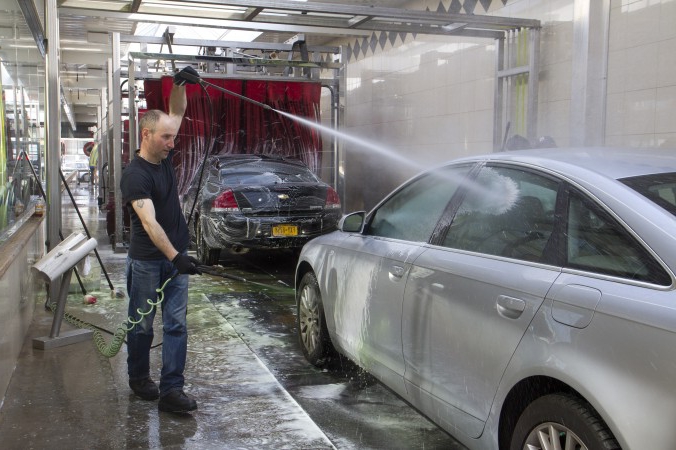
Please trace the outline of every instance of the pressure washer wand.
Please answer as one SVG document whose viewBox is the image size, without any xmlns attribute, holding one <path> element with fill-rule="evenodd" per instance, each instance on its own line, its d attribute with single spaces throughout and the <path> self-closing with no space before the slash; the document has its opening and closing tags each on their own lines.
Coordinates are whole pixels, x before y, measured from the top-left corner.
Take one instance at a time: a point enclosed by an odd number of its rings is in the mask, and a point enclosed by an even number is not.
<svg viewBox="0 0 676 450">
<path fill-rule="evenodd" d="M 189 73 L 183 73 L 182 76 L 186 79 L 193 82 L 201 85 L 204 87 L 208 86 L 218 90 L 225 93 L 233 96 L 256 105 L 269 110 L 274 111 L 274 109 L 269 105 L 257 101 L 247 97 L 211 83 L 206 81 L 199 77 L 193 75 Z"/>
</svg>

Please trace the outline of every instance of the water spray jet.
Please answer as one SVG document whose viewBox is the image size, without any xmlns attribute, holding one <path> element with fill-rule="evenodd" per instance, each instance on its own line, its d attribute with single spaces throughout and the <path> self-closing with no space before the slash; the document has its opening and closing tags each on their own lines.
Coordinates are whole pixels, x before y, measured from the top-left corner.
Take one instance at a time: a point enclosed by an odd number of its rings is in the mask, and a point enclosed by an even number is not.
<svg viewBox="0 0 676 450">
<path fill-rule="evenodd" d="M 404 164 L 413 166 L 420 169 L 422 165 L 377 144 L 361 138 L 356 137 L 301 117 L 282 111 L 273 108 L 269 105 L 252 99 L 209 82 L 186 72 L 183 76 L 187 79 L 202 86 L 205 90 L 207 86 L 242 100 L 256 105 L 262 108 L 273 112 L 309 127 L 328 134 L 332 136 L 340 138 L 355 144 L 375 151 L 380 154 L 396 160 Z"/>
</svg>

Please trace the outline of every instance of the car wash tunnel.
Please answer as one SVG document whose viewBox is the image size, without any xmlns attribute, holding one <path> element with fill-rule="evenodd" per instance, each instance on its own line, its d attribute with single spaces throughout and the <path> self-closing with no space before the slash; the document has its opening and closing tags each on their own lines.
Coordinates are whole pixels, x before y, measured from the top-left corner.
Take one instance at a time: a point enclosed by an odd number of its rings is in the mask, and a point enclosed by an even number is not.
<svg viewBox="0 0 676 450">
<path fill-rule="evenodd" d="M 207 1 L 117 0 L 0 0 L 0 403 L 0 447 L 10 449 L 462 449 L 493 450 L 580 449 L 674 450 L 673 364 L 676 346 L 676 153 L 675 0 L 246 0 Z"/>
</svg>

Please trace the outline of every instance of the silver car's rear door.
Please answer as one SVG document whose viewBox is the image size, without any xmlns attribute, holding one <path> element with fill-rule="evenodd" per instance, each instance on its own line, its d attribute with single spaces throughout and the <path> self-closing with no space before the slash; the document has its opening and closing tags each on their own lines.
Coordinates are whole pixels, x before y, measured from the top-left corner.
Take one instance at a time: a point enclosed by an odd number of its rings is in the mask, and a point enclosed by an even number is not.
<svg viewBox="0 0 676 450">
<path fill-rule="evenodd" d="M 403 314 L 402 334 L 406 371 L 407 390 L 412 402 L 447 429 L 456 428 L 472 437 L 478 437 L 481 433 L 501 377 L 520 340 L 552 284 L 560 272 L 553 268 L 520 261 L 488 257 L 441 248 L 430 248 L 420 256 L 411 270 L 406 289 Z"/>
<path fill-rule="evenodd" d="M 548 263 L 558 221 L 554 218 L 561 183 L 552 177 L 521 166 L 500 165 L 483 167 L 476 177 L 465 186 L 466 192 L 448 229 L 443 232 L 436 244 L 419 256 L 411 270 L 405 293 L 402 328 L 403 349 L 406 362 L 406 381 L 411 401 L 448 429 L 457 428 L 472 437 L 480 436 L 502 375 L 521 338 L 560 271 L 560 267 Z"/>
</svg>

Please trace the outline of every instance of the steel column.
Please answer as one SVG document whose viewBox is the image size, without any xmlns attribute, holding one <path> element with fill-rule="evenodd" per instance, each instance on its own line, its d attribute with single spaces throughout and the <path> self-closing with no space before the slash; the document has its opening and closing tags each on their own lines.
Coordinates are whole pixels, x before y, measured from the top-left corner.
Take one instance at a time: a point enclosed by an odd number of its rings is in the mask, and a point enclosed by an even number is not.
<svg viewBox="0 0 676 450">
<path fill-rule="evenodd" d="M 122 164 L 122 158 L 121 103 L 120 68 L 120 33 L 116 32 L 112 34 L 112 72 L 109 78 L 111 86 L 110 95 L 112 106 L 112 144 L 113 164 L 114 168 L 113 173 L 113 185 L 111 189 L 116 192 L 115 199 L 115 251 L 125 252 L 126 251 L 123 245 L 123 222 L 122 199 L 117 193 L 121 178 Z"/>
</svg>

